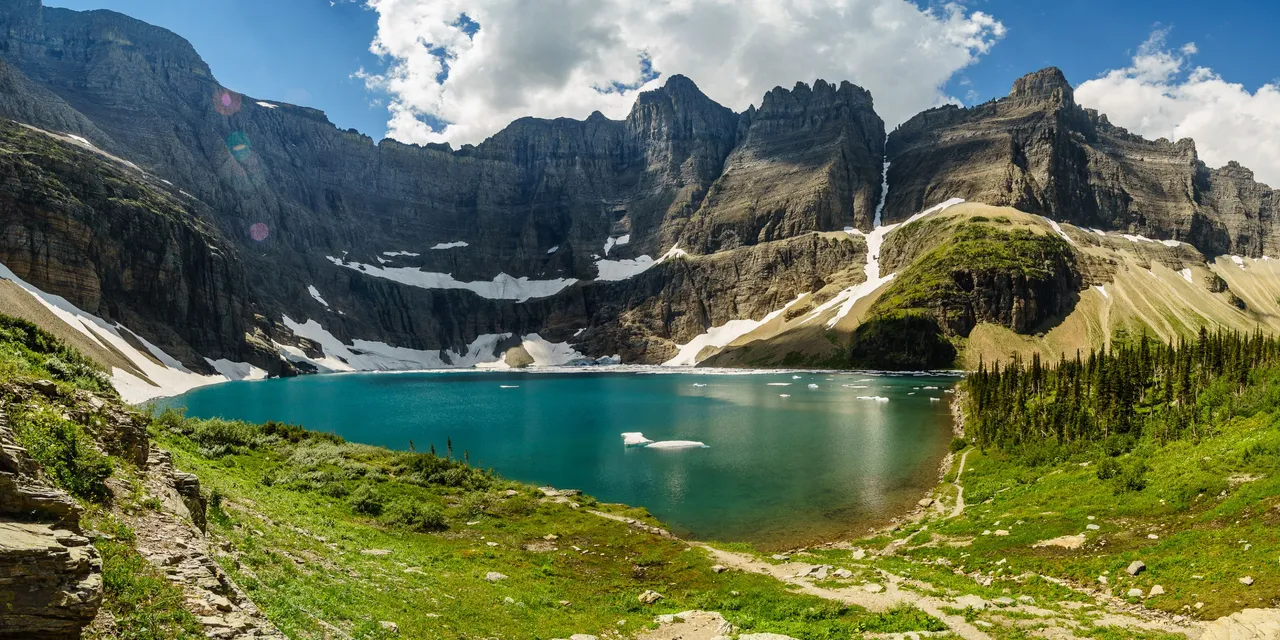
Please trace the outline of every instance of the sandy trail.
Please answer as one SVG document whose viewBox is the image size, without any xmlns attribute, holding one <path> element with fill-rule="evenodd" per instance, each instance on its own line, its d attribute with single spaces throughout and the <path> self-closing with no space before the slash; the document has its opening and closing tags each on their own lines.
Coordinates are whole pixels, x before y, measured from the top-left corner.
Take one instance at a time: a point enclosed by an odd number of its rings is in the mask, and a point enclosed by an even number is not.
<svg viewBox="0 0 1280 640">
<path fill-rule="evenodd" d="M 954 484 L 957 490 L 956 502 L 951 512 L 946 517 L 949 519 L 957 517 L 962 514 L 965 508 L 964 495 L 964 488 L 961 482 L 961 477 L 963 473 L 970 450 L 966 450 L 961 457 Z"/>
</svg>

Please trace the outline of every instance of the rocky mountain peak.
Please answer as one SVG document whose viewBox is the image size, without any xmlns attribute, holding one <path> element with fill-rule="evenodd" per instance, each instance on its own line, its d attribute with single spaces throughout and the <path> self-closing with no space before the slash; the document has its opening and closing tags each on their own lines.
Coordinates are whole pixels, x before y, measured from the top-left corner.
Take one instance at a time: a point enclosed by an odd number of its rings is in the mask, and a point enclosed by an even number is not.
<svg viewBox="0 0 1280 640">
<path fill-rule="evenodd" d="M 828 109 L 834 107 L 849 107 L 859 109 L 873 109 L 873 101 L 870 92 L 847 81 L 843 81 L 837 85 L 818 78 L 812 86 L 799 81 L 790 91 L 779 86 L 768 92 L 762 101 L 757 115 L 764 117 L 779 113 L 796 113 L 816 109 Z"/>
<path fill-rule="evenodd" d="M 1056 67 L 1048 67 L 1026 75 L 1015 80 L 1008 98 L 1021 99 L 1050 99 L 1055 96 L 1061 96 L 1064 103 L 1069 104 L 1074 104 L 1074 97 L 1073 90 L 1062 71 Z"/>
</svg>

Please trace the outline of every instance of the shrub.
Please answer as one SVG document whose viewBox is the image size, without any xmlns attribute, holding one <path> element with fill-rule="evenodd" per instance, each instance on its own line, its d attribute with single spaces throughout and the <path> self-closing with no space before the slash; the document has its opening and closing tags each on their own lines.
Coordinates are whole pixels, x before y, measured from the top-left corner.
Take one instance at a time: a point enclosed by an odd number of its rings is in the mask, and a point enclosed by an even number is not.
<svg viewBox="0 0 1280 640">
<path fill-rule="evenodd" d="M 477 516 L 490 510 L 493 506 L 495 502 L 494 498 L 490 493 L 477 491 L 465 494 L 461 501 L 460 508 L 463 513 L 468 516 Z"/>
<path fill-rule="evenodd" d="M 367 484 L 361 484 L 356 490 L 352 492 L 350 497 L 349 502 L 353 511 L 359 514 L 376 517 L 382 514 L 385 507 L 385 499 L 375 491 Z"/>
<path fill-rule="evenodd" d="M 966 448 L 968 444 L 966 440 L 962 438 L 956 437 L 951 441 L 950 448 L 951 453 L 957 453 Z"/>
<path fill-rule="evenodd" d="M 441 531 L 448 528 L 448 522 L 442 510 L 436 505 L 430 504 L 426 505 L 407 499 L 401 499 L 390 506 L 380 520 L 386 525 L 408 529 L 412 531 L 422 532 Z"/>
<path fill-rule="evenodd" d="M 1097 462 L 1096 467 L 1096 475 L 1099 480 L 1109 480 L 1117 476 L 1120 472 L 1120 465 L 1115 459 L 1107 455 L 1103 455 Z"/>
<path fill-rule="evenodd" d="M 81 426 L 67 421 L 52 410 L 38 407 L 14 415 L 12 424 L 19 444 L 26 448 L 32 457 L 56 485 L 81 498 L 100 501 L 107 496 L 105 481 L 113 472 L 112 461 L 97 449 L 92 440 Z"/>
</svg>

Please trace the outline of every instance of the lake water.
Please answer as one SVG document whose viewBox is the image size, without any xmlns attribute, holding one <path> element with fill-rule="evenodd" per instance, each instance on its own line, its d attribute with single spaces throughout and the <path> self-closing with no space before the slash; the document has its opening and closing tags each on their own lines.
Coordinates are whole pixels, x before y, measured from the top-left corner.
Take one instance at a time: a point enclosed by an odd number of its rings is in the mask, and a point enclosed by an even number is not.
<svg viewBox="0 0 1280 640">
<path fill-rule="evenodd" d="M 198 389 L 166 403 L 185 407 L 190 416 L 288 421 L 363 443 L 423 451 L 433 444 L 442 456 L 449 438 L 457 458 L 467 451 L 473 464 L 494 469 L 505 477 L 536 484 L 579 489 L 604 501 L 644 506 L 681 534 L 703 539 L 751 542 L 769 547 L 803 544 L 867 528 L 909 508 L 936 482 L 938 465 L 950 441 L 949 390 L 957 377 L 855 373 L 675 374 L 594 371 L 545 373 L 471 372 L 326 375 L 225 384 Z M 640 432 L 653 441 L 687 440 L 704 442 L 708 447 L 667 450 L 623 446 L 623 432 Z"/>
</svg>

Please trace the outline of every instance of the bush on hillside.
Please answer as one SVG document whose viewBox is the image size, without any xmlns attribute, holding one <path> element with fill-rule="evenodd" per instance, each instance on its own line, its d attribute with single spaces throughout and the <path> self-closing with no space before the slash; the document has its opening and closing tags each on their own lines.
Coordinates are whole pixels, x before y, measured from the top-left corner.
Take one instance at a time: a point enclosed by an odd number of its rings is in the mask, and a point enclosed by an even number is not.
<svg viewBox="0 0 1280 640">
<path fill-rule="evenodd" d="M 428 532 L 441 531 L 448 528 L 448 522 L 441 508 L 433 504 L 425 505 L 409 499 L 401 499 L 387 508 L 380 520 L 386 525 L 406 529 L 417 532 Z"/>
<path fill-rule="evenodd" d="M 114 472 L 111 460 L 97 449 L 91 438 L 80 425 L 64 420 L 58 412 L 50 408 L 30 405 L 25 410 L 12 414 L 11 423 L 17 440 L 57 486 L 80 498 L 97 501 L 107 497 L 105 481 Z"/>
<path fill-rule="evenodd" d="M 9 376 L 18 375 L 35 378 L 48 378 L 106 395 L 117 395 L 108 377 L 97 364 L 49 333 L 22 319 L 0 315 L 0 361 Z"/>
</svg>

